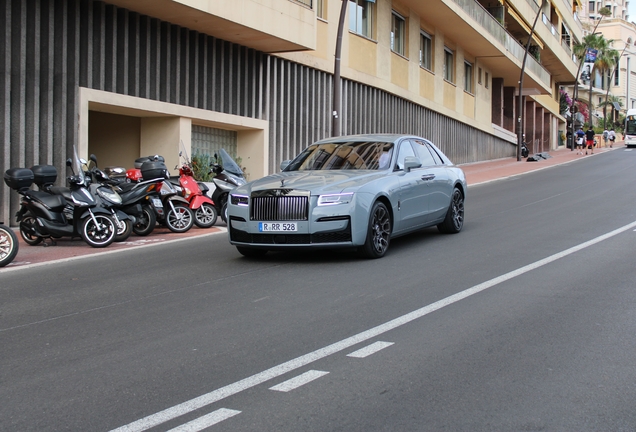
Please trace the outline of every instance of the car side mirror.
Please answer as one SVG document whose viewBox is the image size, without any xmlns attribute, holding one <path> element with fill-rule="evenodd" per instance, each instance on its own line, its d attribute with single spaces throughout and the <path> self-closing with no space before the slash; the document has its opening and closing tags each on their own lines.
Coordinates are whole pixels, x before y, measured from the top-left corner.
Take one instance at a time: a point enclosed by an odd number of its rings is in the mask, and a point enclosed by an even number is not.
<svg viewBox="0 0 636 432">
<path fill-rule="evenodd" d="M 280 168 L 282 172 L 284 170 L 290 165 L 291 161 L 292 160 L 285 160 L 280 163 Z"/>
<path fill-rule="evenodd" d="M 410 156 L 406 156 L 404 162 L 404 171 L 409 173 L 411 169 L 421 167 L 422 165 L 419 159 L 416 157 Z"/>
</svg>

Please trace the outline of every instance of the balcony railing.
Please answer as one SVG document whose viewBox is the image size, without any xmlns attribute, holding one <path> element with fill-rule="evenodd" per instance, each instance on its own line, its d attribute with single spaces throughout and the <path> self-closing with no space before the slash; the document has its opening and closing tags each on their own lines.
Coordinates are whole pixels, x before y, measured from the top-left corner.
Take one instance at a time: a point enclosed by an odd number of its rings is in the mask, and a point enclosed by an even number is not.
<svg viewBox="0 0 636 432">
<path fill-rule="evenodd" d="M 475 0 L 452 0 L 476 22 L 482 26 L 494 39 L 503 45 L 506 50 L 522 63 L 525 52 L 525 48 L 509 33 L 504 28 L 493 16 L 488 13 L 484 7 Z M 548 88 L 550 88 L 551 82 L 551 77 L 548 71 L 531 56 L 528 56 L 526 63 L 526 68 L 538 77 L 541 82 Z"/>
<path fill-rule="evenodd" d="M 290 0 L 301 4 L 302 4 L 310 8 L 312 8 L 312 0 Z"/>
</svg>

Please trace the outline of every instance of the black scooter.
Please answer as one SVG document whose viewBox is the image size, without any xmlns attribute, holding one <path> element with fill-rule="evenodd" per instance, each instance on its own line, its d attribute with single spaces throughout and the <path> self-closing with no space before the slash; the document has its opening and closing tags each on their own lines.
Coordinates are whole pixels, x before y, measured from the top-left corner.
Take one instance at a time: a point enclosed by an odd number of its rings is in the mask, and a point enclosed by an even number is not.
<svg viewBox="0 0 636 432">
<path fill-rule="evenodd" d="M 101 248 L 110 245 L 114 240 L 116 232 L 116 225 L 110 215 L 109 211 L 99 206 L 97 200 L 85 185 L 86 180 L 82 170 L 80 161 L 74 148 L 74 159 L 67 160 L 67 166 L 71 167 L 73 174 L 67 178 L 70 191 L 69 197 L 72 204 L 72 224 L 65 215 L 66 199 L 61 195 L 54 195 L 48 192 L 31 190 L 30 187 L 35 179 L 34 173 L 31 169 L 23 168 L 13 168 L 6 171 L 4 175 L 4 180 L 7 185 L 18 192 L 22 197 L 21 206 L 16 215 L 16 219 L 20 227 L 20 233 L 25 242 L 30 245 L 37 245 L 45 239 L 52 239 L 64 237 L 80 237 L 89 245 L 96 248 Z M 54 183 L 57 177 L 57 172 L 54 166 L 44 166 L 48 169 L 39 172 L 45 177 L 36 179 L 39 184 Z"/>
<path fill-rule="evenodd" d="M 236 162 L 232 158 L 224 149 L 220 149 L 220 164 L 219 161 L 219 154 L 214 154 L 215 162 L 210 164 L 211 170 L 215 175 L 211 181 L 216 185 L 211 197 L 223 222 L 227 223 L 227 202 L 230 191 L 237 187 L 247 183 L 243 172 Z"/>
<path fill-rule="evenodd" d="M 19 247 L 18 239 L 13 230 L 6 226 L 0 220 L 0 267 L 3 267 L 11 263 L 17 254 Z"/>
</svg>

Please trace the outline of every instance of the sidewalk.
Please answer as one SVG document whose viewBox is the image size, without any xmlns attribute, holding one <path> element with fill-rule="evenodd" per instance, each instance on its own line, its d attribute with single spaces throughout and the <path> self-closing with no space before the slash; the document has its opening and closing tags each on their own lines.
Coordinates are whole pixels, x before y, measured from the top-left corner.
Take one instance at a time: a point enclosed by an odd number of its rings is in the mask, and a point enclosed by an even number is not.
<svg viewBox="0 0 636 432">
<path fill-rule="evenodd" d="M 0 268 L 0 274 L 9 271 L 32 264 L 43 265 L 53 263 L 59 260 L 66 260 L 89 255 L 113 253 L 126 249 L 145 247 L 152 244 L 179 241 L 189 238 L 218 234 L 225 235 L 226 229 L 225 225 L 219 218 L 216 226 L 206 229 L 202 229 L 195 226 L 186 233 L 178 234 L 170 232 L 167 228 L 159 226 L 148 236 L 142 237 L 132 234 L 128 241 L 120 243 L 114 243 L 105 248 L 96 249 L 89 246 L 79 238 L 73 239 L 63 238 L 57 240 L 55 246 L 48 240 L 39 246 L 28 246 L 16 231 L 20 243 L 18 254 L 13 262 L 4 268 Z M 585 158 L 591 155 L 578 155 L 573 151 L 564 148 L 558 150 L 547 152 L 551 157 L 536 162 L 518 161 L 514 158 L 507 158 L 490 161 L 459 165 L 465 172 L 469 187 L 482 183 L 539 170 Z M 594 150 L 596 155 L 619 148 L 624 148 L 624 142 L 616 142 L 613 148 L 600 148 Z"/>
</svg>

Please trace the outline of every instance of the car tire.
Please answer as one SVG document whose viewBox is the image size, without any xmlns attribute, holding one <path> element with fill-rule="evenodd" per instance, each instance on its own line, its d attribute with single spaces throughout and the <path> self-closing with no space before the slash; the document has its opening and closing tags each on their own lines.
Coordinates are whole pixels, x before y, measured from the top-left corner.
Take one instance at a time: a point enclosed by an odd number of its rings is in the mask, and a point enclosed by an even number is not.
<svg viewBox="0 0 636 432">
<path fill-rule="evenodd" d="M 258 258 L 263 256 L 267 253 L 267 249 L 249 248 L 238 246 L 237 246 L 237 251 L 242 255 L 248 258 Z"/>
<path fill-rule="evenodd" d="M 377 201 L 372 208 L 369 219 L 369 224 L 365 244 L 359 249 L 359 253 L 365 258 L 374 259 L 383 257 L 386 253 L 389 247 L 390 240 L 392 229 L 392 222 L 390 212 L 383 202 Z"/>
<path fill-rule="evenodd" d="M 437 225 L 438 230 L 443 233 L 458 233 L 462 230 L 464 221 L 464 197 L 462 192 L 457 188 L 455 188 L 452 195 L 450 204 L 445 218 L 443 222 Z"/>
</svg>

